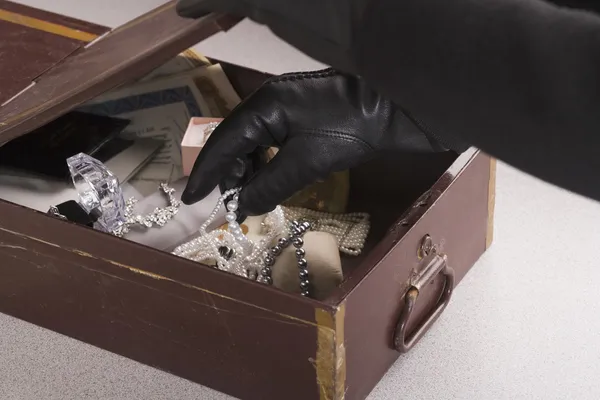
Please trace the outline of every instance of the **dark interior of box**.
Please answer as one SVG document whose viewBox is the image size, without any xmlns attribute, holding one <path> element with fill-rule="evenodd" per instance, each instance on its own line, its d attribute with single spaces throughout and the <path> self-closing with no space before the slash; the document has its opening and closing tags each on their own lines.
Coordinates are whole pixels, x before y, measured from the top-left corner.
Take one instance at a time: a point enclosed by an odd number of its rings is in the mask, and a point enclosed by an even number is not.
<svg viewBox="0 0 600 400">
<path fill-rule="evenodd" d="M 423 193 L 427 192 L 435 182 L 448 168 L 456 158 L 456 153 L 444 153 L 420 155 L 403 155 L 399 158 L 397 154 L 383 155 L 377 159 L 351 171 L 350 176 L 350 193 L 347 212 L 365 212 L 370 214 L 371 220 L 371 228 L 365 248 L 360 256 L 348 256 L 342 255 L 342 264 L 344 272 L 344 279 L 348 277 L 354 269 L 383 237 L 392 224 L 400 218 L 405 212 Z M 265 74 L 221 62 L 222 67 L 234 88 L 242 99 L 247 97 L 265 81 L 269 76 Z"/>
<path fill-rule="evenodd" d="M 347 278 L 354 268 L 359 265 L 372 248 L 380 241 L 393 223 L 398 220 L 413 203 L 432 186 L 457 158 L 457 154 L 450 152 L 433 154 L 407 154 L 400 157 L 396 154 L 386 154 L 350 172 L 350 193 L 348 207 L 348 212 L 366 212 L 370 214 L 371 220 L 371 229 L 364 250 L 360 256 L 348 256 L 342 255 L 344 277 Z M 239 95 L 243 98 L 249 95 L 261 85 L 269 76 L 264 74 L 224 63 L 220 63 Z"/>
<path fill-rule="evenodd" d="M 433 155 L 413 155 L 400 158 L 394 155 L 379 159 L 355 169 L 350 172 L 351 187 L 348 212 L 368 212 L 371 217 L 371 228 L 367 242 L 361 256 L 355 257 L 346 256 L 342 258 L 345 278 L 354 266 L 358 265 L 374 246 L 382 239 L 386 232 L 422 194 L 426 193 L 448 168 L 457 157 L 453 152 Z"/>
</svg>

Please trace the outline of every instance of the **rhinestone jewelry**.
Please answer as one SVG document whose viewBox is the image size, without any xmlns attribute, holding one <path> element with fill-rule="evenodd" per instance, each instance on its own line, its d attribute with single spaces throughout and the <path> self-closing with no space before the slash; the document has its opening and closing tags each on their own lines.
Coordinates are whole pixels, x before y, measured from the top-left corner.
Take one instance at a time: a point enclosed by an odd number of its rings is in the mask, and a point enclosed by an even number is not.
<svg viewBox="0 0 600 400">
<path fill-rule="evenodd" d="M 63 220 L 68 220 L 68 218 L 64 215 L 61 214 L 59 210 L 56 206 L 51 206 L 48 211 L 47 213 L 53 216 Z"/>
<path fill-rule="evenodd" d="M 276 238 L 286 234 L 286 225 L 282 209 L 278 206 L 275 210 L 267 214 L 263 226 L 264 236 L 259 242 L 254 242 L 246 237 L 237 221 L 237 216 L 236 212 L 239 208 L 238 197 L 240 189 L 232 189 L 225 192 L 218 200 L 215 208 L 199 230 L 199 236 L 192 240 L 177 247 L 172 253 L 179 256 L 198 262 L 204 262 L 215 259 L 218 269 L 251 279 L 257 279 L 262 268 L 270 256 L 267 250 Z M 225 218 L 228 224 L 227 231 L 221 230 L 206 231 L 211 224 L 224 204 L 226 211 Z"/>
<path fill-rule="evenodd" d="M 125 203 L 125 222 L 111 232 L 118 237 L 122 237 L 130 231 L 132 227 L 137 226 L 145 228 L 150 228 L 156 225 L 160 227 L 164 226 L 169 221 L 178 213 L 181 203 L 174 196 L 175 189 L 169 187 L 166 183 L 160 184 L 160 190 L 165 194 L 170 204 L 166 207 L 158 207 L 151 213 L 145 216 L 134 214 L 135 205 L 138 200 L 134 198 L 128 199 Z"/>
<path fill-rule="evenodd" d="M 221 122 L 209 122 L 205 127 L 203 133 L 204 133 L 204 137 L 207 138 L 212 134 L 219 124 Z"/>
<path fill-rule="evenodd" d="M 299 271 L 300 284 L 301 294 L 306 297 L 310 296 L 310 286 L 308 270 L 308 264 L 305 258 L 305 251 L 303 248 L 304 242 L 302 238 L 307 231 L 310 230 L 310 224 L 307 222 L 292 221 L 289 228 L 290 232 L 289 238 L 284 237 L 279 239 L 278 243 L 270 249 L 264 260 L 264 265 L 261 271 L 261 274 L 258 280 L 269 285 L 273 285 L 272 272 L 272 268 L 275 262 L 276 257 L 286 248 L 291 244 L 296 248 L 297 263 Z"/>
<path fill-rule="evenodd" d="M 282 207 L 287 222 L 291 223 L 294 221 L 304 221 L 309 223 L 312 230 L 330 233 L 336 238 L 340 252 L 344 253 L 348 255 L 357 256 L 361 254 L 370 229 L 370 216 L 366 213 L 357 213 L 335 214 L 328 213 L 295 207 Z"/>
<path fill-rule="evenodd" d="M 112 232 L 119 229 L 126 222 L 125 209 L 125 201 L 119 180 L 102 162 L 84 153 L 79 153 L 70 157 L 66 161 L 72 181 L 79 198 L 77 202 L 82 209 L 89 215 L 94 215 L 96 220 L 93 227 L 105 232 Z"/>
</svg>

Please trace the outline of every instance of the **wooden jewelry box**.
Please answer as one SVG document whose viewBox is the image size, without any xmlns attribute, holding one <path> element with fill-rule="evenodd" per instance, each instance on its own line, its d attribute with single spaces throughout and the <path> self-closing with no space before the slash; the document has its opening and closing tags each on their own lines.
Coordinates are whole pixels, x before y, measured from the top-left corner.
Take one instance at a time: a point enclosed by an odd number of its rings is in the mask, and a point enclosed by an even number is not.
<svg viewBox="0 0 600 400">
<path fill-rule="evenodd" d="M 443 154 L 384 158 L 352 171 L 349 210 L 371 213 L 372 229 L 363 255 L 343 260 L 344 282 L 325 301 L 317 301 L 248 280 L 5 201 L 0 201 L 0 311 L 243 399 L 353 400 L 365 398 L 390 366 L 416 343 L 443 311 L 455 287 L 492 242 L 495 161 L 474 149 L 461 155 Z M 0 57 L 0 143 L 5 143 L 38 128 L 96 96 L 146 74 L 203 39 L 236 23 L 233 18 L 213 15 L 197 21 L 178 18 L 172 2 L 113 30 L 0 0 L 0 32 L 5 48 Z M 239 96 L 247 96 L 267 78 L 265 74 L 231 65 L 223 66 Z"/>
</svg>

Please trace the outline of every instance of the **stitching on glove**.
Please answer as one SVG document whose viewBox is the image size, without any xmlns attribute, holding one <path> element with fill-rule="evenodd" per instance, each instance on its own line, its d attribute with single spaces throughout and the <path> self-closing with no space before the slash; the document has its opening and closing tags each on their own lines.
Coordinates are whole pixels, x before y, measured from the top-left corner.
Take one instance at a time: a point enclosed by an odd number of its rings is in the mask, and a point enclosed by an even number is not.
<svg viewBox="0 0 600 400">
<path fill-rule="evenodd" d="M 308 72 L 295 73 L 285 74 L 278 77 L 272 78 L 265 82 L 264 86 L 265 85 L 276 83 L 292 81 L 297 81 L 309 79 L 319 79 L 331 77 L 339 74 L 339 72 L 330 68 L 325 70 Z"/>
<path fill-rule="evenodd" d="M 319 129 L 305 129 L 300 131 L 307 134 L 315 134 L 321 136 L 339 139 L 350 142 L 358 144 L 369 151 L 375 151 L 375 149 L 372 145 L 365 141 L 359 138 L 338 131 Z"/>
</svg>

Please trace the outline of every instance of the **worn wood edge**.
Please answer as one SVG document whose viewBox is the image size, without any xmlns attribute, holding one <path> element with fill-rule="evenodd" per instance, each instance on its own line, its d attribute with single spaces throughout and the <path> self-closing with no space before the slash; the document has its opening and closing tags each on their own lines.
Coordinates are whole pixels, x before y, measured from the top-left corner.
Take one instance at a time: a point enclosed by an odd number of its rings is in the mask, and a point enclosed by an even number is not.
<svg viewBox="0 0 600 400">
<path fill-rule="evenodd" d="M 195 285 L 177 280 L 166 276 L 154 273 L 108 259 L 91 254 L 77 249 L 69 248 L 25 234 L 7 229 L 0 226 L 0 231 L 29 240 L 33 241 L 64 250 L 82 257 L 98 260 L 109 264 L 115 267 L 124 269 L 134 274 L 143 276 L 152 280 L 169 282 L 189 289 L 201 292 L 227 300 L 269 313 L 276 315 L 290 321 L 319 328 L 319 323 L 307 320 L 283 313 L 245 301 Z M 111 277 L 112 278 L 132 282 L 125 278 L 118 276 L 93 268 L 86 267 L 82 264 L 80 267 L 89 271 Z M 27 248 L 18 246 L 16 248 L 26 251 L 31 251 Z M 42 255 L 52 257 L 45 253 L 39 253 Z M 11 247 L 8 244 L 1 247 Z M 321 311 L 327 312 L 326 308 Z"/>
<path fill-rule="evenodd" d="M 320 400 L 344 400 L 346 389 L 346 352 L 344 340 L 345 312 L 345 303 L 342 303 L 333 313 L 321 308 L 315 308 L 315 320 L 317 324 L 317 349 L 315 361 L 316 377 Z"/>
<path fill-rule="evenodd" d="M 197 63 L 194 67 L 199 67 L 211 65 L 211 62 L 200 52 L 192 48 L 189 48 L 180 54 L 191 60 Z"/>
<path fill-rule="evenodd" d="M 99 35 L 52 22 L 47 21 L 10 11 L 0 9 L 0 20 L 27 27 L 55 35 L 85 42 L 90 42 L 98 37 Z"/>
<path fill-rule="evenodd" d="M 489 175 L 488 198 L 488 216 L 486 238 L 486 250 L 490 247 L 493 241 L 494 233 L 494 224 L 496 196 L 496 178 L 497 160 L 490 156 Z"/>
</svg>

